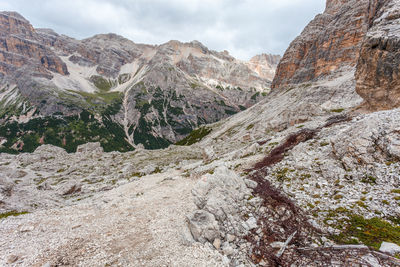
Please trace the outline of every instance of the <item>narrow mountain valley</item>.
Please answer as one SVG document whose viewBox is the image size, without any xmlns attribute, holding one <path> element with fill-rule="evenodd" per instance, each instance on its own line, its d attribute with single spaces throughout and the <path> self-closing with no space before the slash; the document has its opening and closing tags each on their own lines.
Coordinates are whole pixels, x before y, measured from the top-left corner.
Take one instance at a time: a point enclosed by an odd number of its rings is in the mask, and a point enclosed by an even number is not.
<svg viewBox="0 0 400 267">
<path fill-rule="evenodd" d="M 0 161 L 0 266 L 350 266 L 400 266 L 400 76 L 400 0 L 327 0 L 324 13 L 317 15 L 292 42 L 282 57 L 262 54 L 245 63 L 235 59 L 226 52 L 210 51 L 199 42 L 183 43 L 174 41 L 158 46 L 140 45 L 116 35 L 101 35 L 80 41 L 42 29 L 35 29 L 18 14 L 2 11 L 0 43 L 2 90 L 0 96 L 0 107 L 4 112 L 0 127 L 2 151 Z M 11 50 L 25 48 L 25 57 Z"/>
</svg>

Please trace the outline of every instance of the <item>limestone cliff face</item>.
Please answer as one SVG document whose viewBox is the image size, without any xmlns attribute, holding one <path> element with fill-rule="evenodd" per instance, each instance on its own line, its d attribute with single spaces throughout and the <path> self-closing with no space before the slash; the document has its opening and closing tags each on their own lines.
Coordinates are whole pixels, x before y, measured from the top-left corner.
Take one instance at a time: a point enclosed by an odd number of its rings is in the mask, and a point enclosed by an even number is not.
<svg viewBox="0 0 400 267">
<path fill-rule="evenodd" d="M 63 75 L 67 75 L 68 71 L 65 63 L 48 48 L 44 45 L 38 42 L 38 36 L 31 24 L 21 16 L 14 12 L 0 12 L 0 72 L 4 75 L 11 75 L 15 73 L 17 69 L 28 66 L 37 76 L 51 77 L 50 72 L 55 72 Z"/>
<path fill-rule="evenodd" d="M 263 54 L 255 56 L 254 57 L 250 59 L 250 61 L 246 63 L 247 66 L 256 73 L 263 78 L 272 80 L 274 78 L 275 72 L 281 58 L 281 56 L 279 55 Z"/>
<path fill-rule="evenodd" d="M 356 72 L 356 78 L 357 82 L 356 89 L 357 93 L 364 98 L 364 107 L 371 110 L 376 110 L 396 108 L 400 106 L 400 1 L 371 1 L 370 23 L 371 27 L 368 32 L 362 46 Z"/>
<path fill-rule="evenodd" d="M 272 84 L 272 88 L 276 88 L 288 84 L 295 84 L 310 81 L 338 70 L 344 66 L 356 66 L 361 44 L 368 28 L 369 0 L 327 0 L 326 9 L 324 13 L 315 17 L 303 31 L 290 45 L 286 51 L 278 67 Z"/>
</svg>

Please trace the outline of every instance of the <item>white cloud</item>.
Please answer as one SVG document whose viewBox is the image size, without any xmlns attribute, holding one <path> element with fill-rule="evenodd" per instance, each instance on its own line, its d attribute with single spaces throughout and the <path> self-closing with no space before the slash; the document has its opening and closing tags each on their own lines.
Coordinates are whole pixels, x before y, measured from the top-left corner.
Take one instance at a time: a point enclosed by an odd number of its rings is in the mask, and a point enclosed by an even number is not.
<svg viewBox="0 0 400 267">
<path fill-rule="evenodd" d="M 36 27 L 43 27 L 52 28 L 57 32 L 81 39 L 89 37 L 95 34 L 113 32 L 120 34 L 136 42 L 143 43 L 158 44 L 166 42 L 172 39 L 183 41 L 199 40 L 211 49 L 220 51 L 225 49 L 238 58 L 247 59 L 256 54 L 263 53 L 283 53 L 290 41 L 296 37 L 308 22 L 318 13 L 322 12 L 325 5 L 325 0 L 244 0 L 240 1 L 232 0 L 99 0 L 7 0 L 3 0 L 0 6 L 2 10 L 15 10 L 28 19 Z"/>
</svg>

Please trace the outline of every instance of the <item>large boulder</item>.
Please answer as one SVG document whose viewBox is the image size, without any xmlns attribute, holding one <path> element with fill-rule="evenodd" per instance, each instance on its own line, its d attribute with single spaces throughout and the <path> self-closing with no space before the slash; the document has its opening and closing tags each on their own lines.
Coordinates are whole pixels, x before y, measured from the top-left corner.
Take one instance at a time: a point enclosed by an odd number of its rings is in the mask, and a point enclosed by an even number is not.
<svg viewBox="0 0 400 267">
<path fill-rule="evenodd" d="M 34 152 L 34 154 L 35 154 L 47 157 L 51 157 L 60 156 L 67 153 L 64 149 L 53 145 L 45 144 L 47 145 L 42 145 L 37 148 Z"/>
<path fill-rule="evenodd" d="M 387 242 L 382 242 L 382 243 L 379 250 L 382 252 L 388 253 L 393 255 L 396 254 L 400 253 L 400 246 L 396 244 Z"/>
<path fill-rule="evenodd" d="M 187 217 L 190 230 L 195 240 L 204 243 L 208 241 L 212 242 L 219 237 L 218 224 L 213 214 L 203 210 L 197 210 Z"/>
<path fill-rule="evenodd" d="M 103 148 L 102 148 L 100 143 L 98 142 L 91 142 L 93 143 L 88 143 L 81 145 L 80 144 L 77 148 L 77 153 L 92 154 L 100 154 L 104 152 Z"/>
<path fill-rule="evenodd" d="M 224 220 L 228 214 L 233 215 L 238 213 L 237 203 L 243 200 L 245 196 L 250 194 L 249 190 L 246 186 L 244 180 L 233 171 L 224 166 L 222 166 L 215 169 L 213 174 L 205 174 L 192 190 L 194 197 L 194 201 L 198 208 L 208 211 L 212 214 L 219 220 Z"/>
</svg>

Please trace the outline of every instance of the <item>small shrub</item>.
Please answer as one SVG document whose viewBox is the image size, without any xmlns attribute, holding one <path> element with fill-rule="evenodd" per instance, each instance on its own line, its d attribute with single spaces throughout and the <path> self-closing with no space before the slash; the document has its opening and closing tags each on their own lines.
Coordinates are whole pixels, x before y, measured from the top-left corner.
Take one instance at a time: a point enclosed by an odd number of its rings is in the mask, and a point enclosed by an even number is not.
<svg viewBox="0 0 400 267">
<path fill-rule="evenodd" d="M 343 198 L 343 195 L 337 194 L 339 195 L 335 195 L 333 198 L 334 200 L 338 200 Z"/>
<path fill-rule="evenodd" d="M 251 130 L 254 126 L 254 124 L 251 124 L 247 126 L 246 129 L 247 130 Z"/>
<path fill-rule="evenodd" d="M 288 180 L 287 174 L 289 171 L 288 167 L 283 169 L 277 170 L 275 174 L 274 175 L 280 183 L 281 182 L 282 182 L 286 180 L 287 178 Z"/>
<path fill-rule="evenodd" d="M 153 172 L 151 173 L 153 174 L 157 174 L 162 172 L 162 170 L 157 166 Z"/>
<path fill-rule="evenodd" d="M 362 178 L 361 182 L 368 184 L 374 185 L 375 183 L 376 185 L 376 178 L 370 175 L 366 175 L 364 178 Z"/>
<path fill-rule="evenodd" d="M 329 111 L 336 113 L 340 113 L 344 111 L 344 109 L 342 108 L 338 108 L 340 109 L 332 109 Z"/>
<path fill-rule="evenodd" d="M 368 209 L 367 205 L 361 200 L 357 201 L 356 204 L 360 207 L 365 208 L 363 209 Z"/>
</svg>

